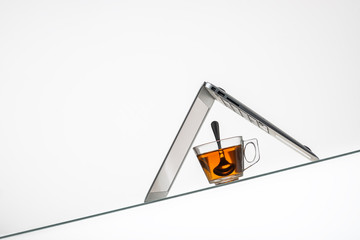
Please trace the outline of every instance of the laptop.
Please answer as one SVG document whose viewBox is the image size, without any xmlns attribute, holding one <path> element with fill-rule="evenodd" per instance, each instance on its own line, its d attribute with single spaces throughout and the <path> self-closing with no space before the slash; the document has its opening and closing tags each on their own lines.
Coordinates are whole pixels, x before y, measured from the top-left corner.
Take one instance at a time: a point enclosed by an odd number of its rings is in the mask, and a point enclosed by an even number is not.
<svg viewBox="0 0 360 240">
<path fill-rule="evenodd" d="M 280 129 L 230 95 L 221 88 L 214 85 L 208 82 L 204 82 L 200 89 L 185 118 L 161 166 L 149 190 L 145 199 L 145 202 L 150 202 L 165 198 L 168 194 L 173 183 L 181 167 L 183 162 L 187 155 L 199 130 L 214 102 L 217 101 L 224 105 L 231 110 L 267 133 L 279 140 L 304 156 L 310 161 L 315 161 L 319 159 L 307 146 L 303 145 Z"/>
</svg>

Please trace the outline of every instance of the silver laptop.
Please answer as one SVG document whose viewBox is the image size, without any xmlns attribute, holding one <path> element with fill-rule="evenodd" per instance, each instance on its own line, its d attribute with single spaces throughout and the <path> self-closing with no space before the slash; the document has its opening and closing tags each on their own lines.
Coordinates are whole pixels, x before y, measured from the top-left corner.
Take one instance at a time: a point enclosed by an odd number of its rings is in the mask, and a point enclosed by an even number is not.
<svg viewBox="0 0 360 240">
<path fill-rule="evenodd" d="M 221 88 L 217 87 L 210 83 L 204 82 L 197 95 L 187 115 L 158 172 L 153 182 L 145 199 L 145 202 L 149 202 L 161 199 L 167 196 L 174 181 L 181 167 L 184 160 L 188 153 L 199 130 L 214 102 L 216 99 L 218 101 L 230 109 L 256 126 L 292 148 L 307 158 L 311 161 L 315 161 L 319 159 L 308 147 L 301 144 L 287 134 L 233 97 L 228 94 Z"/>
</svg>

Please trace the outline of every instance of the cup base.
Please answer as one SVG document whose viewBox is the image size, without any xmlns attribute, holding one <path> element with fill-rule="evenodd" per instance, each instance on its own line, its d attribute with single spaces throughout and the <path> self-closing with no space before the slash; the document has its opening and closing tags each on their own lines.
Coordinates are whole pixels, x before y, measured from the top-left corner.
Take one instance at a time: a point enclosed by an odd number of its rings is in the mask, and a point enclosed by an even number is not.
<svg viewBox="0 0 360 240">
<path fill-rule="evenodd" d="M 217 179 L 210 181 L 208 181 L 212 184 L 213 183 L 216 185 L 227 183 L 238 180 L 239 178 L 240 177 L 244 175 L 241 173 L 238 174 L 229 176 Z"/>
</svg>

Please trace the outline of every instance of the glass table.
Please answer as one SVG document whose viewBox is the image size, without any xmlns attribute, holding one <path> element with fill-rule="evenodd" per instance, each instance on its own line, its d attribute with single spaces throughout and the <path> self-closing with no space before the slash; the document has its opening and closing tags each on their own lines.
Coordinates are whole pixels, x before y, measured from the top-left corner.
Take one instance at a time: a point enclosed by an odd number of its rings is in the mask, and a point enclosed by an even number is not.
<svg viewBox="0 0 360 240">
<path fill-rule="evenodd" d="M 201 192 L 208 191 L 213 191 L 212 194 L 215 194 L 217 190 L 215 189 L 222 189 L 227 187 L 231 185 L 240 185 L 237 187 L 241 188 L 241 184 L 245 182 L 249 182 L 255 179 L 262 178 L 266 178 L 267 176 L 274 175 L 281 173 L 290 172 L 299 169 L 308 167 L 317 166 L 323 164 L 327 162 L 335 162 L 341 165 L 346 165 L 346 159 L 357 159 L 358 162 L 360 158 L 360 150 L 353 151 L 326 158 L 314 162 L 310 162 L 290 167 L 268 172 L 261 174 L 243 178 L 232 182 L 214 186 L 204 188 L 179 194 L 173 195 L 163 199 L 154 201 L 152 202 L 135 204 L 133 205 L 100 213 L 82 217 L 48 225 L 32 229 L 28 229 L 24 231 L 18 232 L 13 233 L 2 236 L 0 238 L 6 238 L 18 236 L 56 227 L 99 217 L 119 213 L 117 214 L 121 214 L 121 212 L 139 208 L 145 208 L 150 205 L 155 205 L 160 203 L 185 197 L 191 195 L 195 195 Z"/>
</svg>

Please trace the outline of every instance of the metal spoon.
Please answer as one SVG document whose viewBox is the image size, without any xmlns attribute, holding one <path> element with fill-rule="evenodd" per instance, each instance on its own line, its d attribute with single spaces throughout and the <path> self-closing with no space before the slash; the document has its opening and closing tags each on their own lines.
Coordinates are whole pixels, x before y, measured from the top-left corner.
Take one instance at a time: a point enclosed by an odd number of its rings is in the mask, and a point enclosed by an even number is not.
<svg viewBox="0 0 360 240">
<path fill-rule="evenodd" d="M 220 161 L 218 165 L 213 169 L 213 173 L 219 176 L 226 176 L 231 174 L 235 169 L 235 165 L 231 163 L 228 162 L 225 158 L 224 153 L 221 146 L 220 138 L 219 125 L 217 121 L 213 121 L 211 124 L 212 129 L 219 149 L 219 153 Z"/>
</svg>

